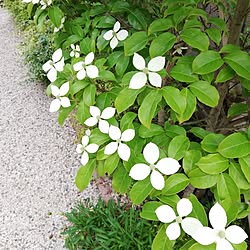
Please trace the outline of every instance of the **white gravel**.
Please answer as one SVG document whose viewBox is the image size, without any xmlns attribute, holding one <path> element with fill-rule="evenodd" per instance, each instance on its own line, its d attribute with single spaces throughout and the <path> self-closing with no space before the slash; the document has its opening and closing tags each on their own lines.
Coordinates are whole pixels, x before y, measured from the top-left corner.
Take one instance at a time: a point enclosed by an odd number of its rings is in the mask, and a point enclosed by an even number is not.
<svg viewBox="0 0 250 250">
<path fill-rule="evenodd" d="M 65 218 L 60 213 L 69 211 L 73 204 L 79 200 L 89 198 L 95 201 L 99 195 L 97 187 L 92 184 L 83 193 L 79 193 L 74 184 L 75 173 L 79 166 L 79 157 L 76 153 L 73 141 L 75 135 L 71 128 L 65 126 L 61 128 L 57 123 L 57 114 L 52 114 L 48 112 L 51 100 L 44 93 L 44 87 L 37 83 L 29 82 L 25 66 L 20 57 L 17 47 L 21 41 L 15 33 L 13 21 L 8 12 L 0 8 L 0 246 L 1 250 L 15 249 L 40 250 L 46 249 L 61 250 L 64 242 L 60 236 L 60 231 L 66 223 Z"/>
</svg>

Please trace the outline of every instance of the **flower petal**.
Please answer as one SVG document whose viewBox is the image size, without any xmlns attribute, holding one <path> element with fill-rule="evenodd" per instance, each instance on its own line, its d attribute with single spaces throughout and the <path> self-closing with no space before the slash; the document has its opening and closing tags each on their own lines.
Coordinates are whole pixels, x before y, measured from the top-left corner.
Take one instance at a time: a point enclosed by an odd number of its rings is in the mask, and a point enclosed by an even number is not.
<svg viewBox="0 0 250 250">
<path fill-rule="evenodd" d="M 106 32 L 105 33 L 103 36 L 104 39 L 107 40 L 111 40 L 113 37 L 113 30 L 110 30 Z"/>
<path fill-rule="evenodd" d="M 160 88 L 162 84 L 162 80 L 161 76 L 157 73 L 151 72 L 148 73 L 149 79 L 150 84 L 154 86 L 155 87 L 156 87 Z"/>
<path fill-rule="evenodd" d="M 88 129 L 85 131 L 85 135 L 89 137 L 91 134 L 91 133 L 90 129 Z"/>
<path fill-rule="evenodd" d="M 182 198 L 182 199 L 178 201 L 177 205 L 177 209 L 178 215 L 182 217 L 186 216 L 192 212 L 192 203 L 188 200 L 190 199 L 184 198 Z"/>
<path fill-rule="evenodd" d="M 72 44 L 69 46 L 74 50 L 75 50 L 75 46 L 76 45 Z"/>
<path fill-rule="evenodd" d="M 57 71 L 62 72 L 65 64 L 64 62 L 64 58 L 62 58 L 59 62 L 55 63 L 54 66 L 55 67 Z"/>
<path fill-rule="evenodd" d="M 168 205 L 162 205 L 156 209 L 155 212 L 158 219 L 160 221 L 164 223 L 169 223 L 176 219 L 176 216 L 174 210 Z"/>
<path fill-rule="evenodd" d="M 227 220 L 227 216 L 225 211 L 223 207 L 217 202 L 210 210 L 209 215 L 209 219 L 211 224 L 213 228 L 219 230 L 223 229 L 224 230 L 226 226 Z"/>
<path fill-rule="evenodd" d="M 104 152 L 104 154 L 109 155 L 113 155 L 111 154 L 115 153 L 118 148 L 118 143 L 116 142 L 112 142 L 107 145 L 106 146 Z"/>
<path fill-rule="evenodd" d="M 53 66 L 47 73 L 47 78 L 52 82 L 54 82 L 57 78 L 57 72 L 55 68 Z"/>
<path fill-rule="evenodd" d="M 83 148 L 82 144 L 78 144 L 76 148 L 76 152 L 80 154 L 83 152 Z"/>
<path fill-rule="evenodd" d="M 75 56 L 75 52 L 73 51 L 70 52 L 70 57 L 74 57 Z"/>
<path fill-rule="evenodd" d="M 145 69 L 146 65 L 145 61 L 143 57 L 137 53 L 134 53 L 133 60 L 133 64 L 136 69 L 141 70 Z"/>
<path fill-rule="evenodd" d="M 86 77 L 86 73 L 85 69 L 80 69 L 82 70 L 78 71 L 77 76 L 77 78 L 78 80 L 82 80 Z"/>
<path fill-rule="evenodd" d="M 217 241 L 216 244 L 216 250 L 234 250 L 233 246 L 225 239 L 221 239 Z"/>
<path fill-rule="evenodd" d="M 86 151 L 90 153 L 94 153 L 97 152 L 98 148 L 99 150 L 99 146 L 96 144 L 91 144 L 87 145 L 85 149 L 86 149 Z"/>
<path fill-rule="evenodd" d="M 165 181 L 163 175 L 162 177 L 161 173 L 155 170 L 153 170 L 151 174 L 150 179 L 152 186 L 157 190 L 161 190 L 163 189 L 165 185 Z"/>
<path fill-rule="evenodd" d="M 52 101 L 50 107 L 49 111 L 52 112 L 56 112 L 60 109 L 61 103 L 59 99 L 56 99 Z"/>
<path fill-rule="evenodd" d="M 203 245 L 209 245 L 215 242 L 217 237 L 216 238 L 216 234 L 215 230 L 212 229 L 208 227 L 202 227 L 196 231 L 197 232 L 192 235 L 192 238 L 200 244 Z"/>
<path fill-rule="evenodd" d="M 75 57 L 78 58 L 80 57 L 80 53 L 79 52 L 75 52 Z"/>
<path fill-rule="evenodd" d="M 232 225 L 227 228 L 225 232 L 226 232 L 226 237 L 231 243 L 235 244 L 239 244 L 243 242 L 247 237 L 248 239 L 248 236 L 242 228 L 238 226 L 234 225 Z"/>
<path fill-rule="evenodd" d="M 86 147 L 88 145 L 89 141 L 89 137 L 85 135 L 83 136 L 81 141 L 83 146 Z"/>
<path fill-rule="evenodd" d="M 159 159 L 159 150 L 157 145 L 153 143 L 149 142 L 151 143 L 148 143 L 145 147 L 143 151 L 143 154 L 144 158 L 148 163 L 153 164 Z"/>
<path fill-rule="evenodd" d="M 113 50 L 116 46 L 117 48 L 118 43 L 118 39 L 115 37 L 113 37 L 110 42 L 110 46 Z"/>
<path fill-rule="evenodd" d="M 121 141 L 128 142 L 132 140 L 135 136 L 135 130 L 133 129 L 128 129 L 124 131 L 121 136 Z"/>
<path fill-rule="evenodd" d="M 117 39 L 121 41 L 125 40 L 126 39 L 128 35 L 128 31 L 123 29 L 124 30 L 120 30 L 117 34 Z"/>
<path fill-rule="evenodd" d="M 118 154 L 121 159 L 125 161 L 128 161 L 130 157 L 131 151 L 130 153 L 130 148 L 128 147 L 129 146 L 123 143 L 120 143 L 118 147 Z"/>
<path fill-rule="evenodd" d="M 66 95 L 68 93 L 69 89 L 69 82 L 64 83 L 60 88 L 60 92 L 59 95 L 62 96 Z"/>
<path fill-rule="evenodd" d="M 173 222 L 175 223 L 172 223 L 168 226 L 166 230 L 166 234 L 170 240 L 175 240 L 180 236 L 181 232 L 179 224 L 177 222 Z"/>
<path fill-rule="evenodd" d="M 130 81 L 129 86 L 130 89 L 139 89 L 146 85 L 147 79 L 147 75 L 145 73 L 141 72 L 137 72 L 137 73 L 133 75 Z"/>
<path fill-rule="evenodd" d="M 101 132 L 105 134 L 108 134 L 109 132 L 109 127 L 110 127 L 108 122 L 105 120 L 100 119 L 99 122 L 98 127 Z"/>
<path fill-rule="evenodd" d="M 60 48 L 58 49 L 53 53 L 52 58 L 53 62 L 58 62 L 62 57 L 62 49 Z"/>
<path fill-rule="evenodd" d="M 117 21 L 114 25 L 113 29 L 116 33 L 120 28 L 120 26 L 121 26 L 119 21 Z"/>
<path fill-rule="evenodd" d="M 106 119 L 106 120 L 112 118 L 114 115 L 116 111 L 116 109 L 112 107 L 108 107 L 104 109 L 101 114 L 101 118 Z"/>
<path fill-rule="evenodd" d="M 95 106 L 90 106 L 90 111 L 89 109 L 91 116 L 92 116 L 96 118 L 100 116 L 101 114 L 101 112 L 99 108 Z"/>
<path fill-rule="evenodd" d="M 90 53 L 89 52 L 85 58 L 84 63 L 87 65 L 91 64 L 93 62 L 94 58 L 94 54 L 95 53 L 91 52 Z"/>
<path fill-rule="evenodd" d="M 186 233 L 191 236 L 196 233 L 199 229 L 203 227 L 203 226 L 199 220 L 195 218 L 189 217 L 185 218 L 184 218 L 181 223 L 182 227 L 182 228 L 184 231 Z"/>
<path fill-rule="evenodd" d="M 129 177 L 130 175 L 132 179 L 137 180 L 144 180 L 150 173 L 150 167 L 147 165 L 143 163 L 138 163 L 140 164 L 135 164 L 130 170 Z"/>
<path fill-rule="evenodd" d="M 83 62 L 81 61 L 79 62 L 77 62 L 77 63 L 73 65 L 73 69 L 76 71 L 81 71 L 79 70 L 83 69 Z"/>
<path fill-rule="evenodd" d="M 115 126 L 111 125 L 109 129 L 109 135 L 111 139 L 116 140 L 120 139 L 121 137 L 121 132 L 119 128 Z"/>
<path fill-rule="evenodd" d="M 84 166 L 88 163 L 89 159 L 88 153 L 85 151 L 84 151 L 81 157 L 81 164 Z"/>
<path fill-rule="evenodd" d="M 181 166 L 180 165 L 178 161 L 172 158 L 169 158 L 167 157 L 162 159 L 157 162 L 156 167 L 160 172 L 166 175 L 171 175 L 177 172 Z"/>
<path fill-rule="evenodd" d="M 150 71 L 154 71 L 155 72 L 159 71 L 163 69 L 165 65 L 165 57 L 157 56 L 159 57 L 156 57 L 150 60 L 148 64 L 148 68 Z"/>
<path fill-rule="evenodd" d="M 61 97 L 60 99 L 62 107 L 66 108 L 71 106 L 70 101 L 68 97 Z"/>
<path fill-rule="evenodd" d="M 98 121 L 95 117 L 91 117 L 87 119 L 84 123 L 86 125 L 90 127 L 95 126 L 98 122 Z"/>
<path fill-rule="evenodd" d="M 76 45 L 75 50 L 79 52 L 80 52 L 80 46 L 78 45 Z"/>
<path fill-rule="evenodd" d="M 86 66 L 86 68 L 87 76 L 92 79 L 98 77 L 99 73 L 99 72 L 98 68 L 94 65 L 88 65 L 90 66 Z"/>
<path fill-rule="evenodd" d="M 50 86 L 52 95 L 56 97 L 59 96 L 60 90 L 59 92 L 59 88 L 55 85 L 52 85 Z"/>
<path fill-rule="evenodd" d="M 43 65 L 42 67 L 45 72 L 49 71 L 52 67 L 51 63 L 53 62 L 50 60 L 48 61 L 44 64 Z"/>
</svg>

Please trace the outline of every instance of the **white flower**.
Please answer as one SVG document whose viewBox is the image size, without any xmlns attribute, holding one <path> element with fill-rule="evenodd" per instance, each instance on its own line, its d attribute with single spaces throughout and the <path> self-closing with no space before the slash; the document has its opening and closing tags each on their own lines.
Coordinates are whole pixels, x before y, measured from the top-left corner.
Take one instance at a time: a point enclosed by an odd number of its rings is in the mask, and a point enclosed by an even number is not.
<svg viewBox="0 0 250 250">
<path fill-rule="evenodd" d="M 180 166 L 180 165 L 178 161 L 172 158 L 164 158 L 158 161 L 159 157 L 159 150 L 157 145 L 153 143 L 148 143 L 145 147 L 143 151 L 143 155 L 145 160 L 150 164 L 148 165 L 143 163 L 135 164 L 131 169 L 129 175 L 135 180 L 144 180 L 150 173 L 152 169 L 152 172 L 150 178 L 151 183 L 154 188 L 158 190 L 162 190 L 164 187 L 165 183 L 164 178 L 161 174 L 170 175 L 175 173 L 179 170 Z"/>
<path fill-rule="evenodd" d="M 90 137 L 91 133 L 90 129 L 88 129 L 85 131 L 85 135 L 89 137 Z"/>
<path fill-rule="evenodd" d="M 109 107 L 106 108 L 101 112 L 99 108 L 95 106 L 90 106 L 90 113 L 92 117 L 89 118 L 83 123 L 90 127 L 95 126 L 98 122 L 98 127 L 101 132 L 107 134 L 109 131 L 109 123 L 105 120 L 107 120 L 113 117 L 115 113 L 115 108 Z"/>
<path fill-rule="evenodd" d="M 177 53 L 180 55 L 182 55 L 182 50 L 186 50 L 189 48 L 187 47 L 177 47 L 175 51 L 174 50 L 173 55 Z"/>
<path fill-rule="evenodd" d="M 98 68 L 94 65 L 89 65 L 93 62 L 94 58 L 94 54 L 95 53 L 91 52 L 85 57 L 84 61 L 81 61 L 73 65 L 74 70 L 78 72 L 77 75 L 77 79 L 80 80 L 84 79 L 86 76 L 86 75 L 90 78 L 94 78 L 98 77 L 99 72 Z"/>
<path fill-rule="evenodd" d="M 157 72 L 163 69 L 165 65 L 165 58 L 160 56 L 151 59 L 146 68 L 146 63 L 143 57 L 136 53 L 134 53 L 133 60 L 133 64 L 135 68 L 141 71 L 142 72 L 138 72 L 134 75 L 133 76 L 130 81 L 129 88 L 134 89 L 139 89 L 146 85 L 147 77 L 148 77 L 150 84 L 156 87 L 161 87 L 162 83 L 162 79 L 160 75 Z"/>
<path fill-rule="evenodd" d="M 76 57 L 77 59 L 80 55 L 80 46 L 78 45 L 75 46 L 74 44 L 69 45 L 71 46 L 72 50 L 70 53 L 71 58 L 72 57 Z"/>
<path fill-rule="evenodd" d="M 42 67 L 43 69 L 47 74 L 48 79 L 52 82 L 53 82 L 56 80 L 57 76 L 57 71 L 61 72 L 62 70 L 63 72 L 64 64 L 64 58 L 62 54 L 62 49 L 59 48 L 54 52 L 52 56 L 52 60 L 47 61 Z"/>
<path fill-rule="evenodd" d="M 104 39 L 107 40 L 111 40 L 110 43 L 110 47 L 113 49 L 117 46 L 119 41 L 122 41 L 126 39 L 128 35 L 128 31 L 123 29 L 124 30 L 120 30 L 120 26 L 121 26 L 119 22 L 117 21 L 114 25 L 113 30 L 110 30 L 106 32 L 103 36 Z"/>
<path fill-rule="evenodd" d="M 238 226 L 234 225 L 225 228 L 227 223 L 227 216 L 225 211 L 222 206 L 217 202 L 210 210 L 209 215 L 209 219 L 213 229 L 208 227 L 202 227 L 192 236 L 199 244 L 204 245 L 209 245 L 216 242 L 216 250 L 232 250 L 234 249 L 231 243 L 236 244 L 240 244 L 248 237 L 244 230 Z"/>
<path fill-rule="evenodd" d="M 177 217 L 174 211 L 170 206 L 166 205 L 162 205 L 155 210 L 157 217 L 160 221 L 164 223 L 168 223 L 173 222 L 166 229 L 166 234 L 170 240 L 175 240 L 180 236 L 181 232 L 181 230 L 179 224 L 181 224 L 182 228 L 187 234 L 192 235 L 198 231 L 202 226 L 202 225 L 198 219 L 190 217 L 187 217 L 183 219 L 183 217 L 189 215 L 192 211 L 192 204 L 188 199 L 184 198 L 180 199 L 177 204 L 177 210 L 178 214 Z"/>
<path fill-rule="evenodd" d="M 84 167 L 88 162 L 89 160 L 89 156 L 88 153 L 93 153 L 97 152 L 97 151 L 99 147 L 97 144 L 89 144 L 89 136 L 85 135 L 82 138 L 82 144 L 78 144 L 76 149 L 77 153 L 82 154 L 81 158 L 81 162 Z"/>
<path fill-rule="evenodd" d="M 121 142 L 128 142 L 132 140 L 134 138 L 135 134 L 135 130 L 133 129 L 128 129 L 121 133 L 121 131 L 118 127 L 111 125 L 109 131 L 109 135 L 112 140 L 114 140 L 115 141 L 110 143 L 105 147 L 104 154 L 109 155 L 111 155 L 117 151 L 119 156 L 122 160 L 127 161 L 130 157 L 130 153 L 131 155 L 130 148 L 125 144 Z"/>
<path fill-rule="evenodd" d="M 54 33 L 56 33 L 61 29 L 63 28 L 65 20 L 65 17 L 62 17 L 60 26 L 59 27 L 55 27 L 54 29 Z"/>
<path fill-rule="evenodd" d="M 45 9 L 52 4 L 52 0 L 41 0 L 40 3 L 42 5 L 41 9 Z"/>
<path fill-rule="evenodd" d="M 70 101 L 68 97 L 63 97 L 68 93 L 69 89 L 69 82 L 65 82 L 60 88 L 60 89 L 56 86 L 55 85 L 51 85 L 51 87 L 52 95 L 56 97 L 56 99 L 51 102 L 50 109 L 49 111 L 51 112 L 55 112 L 59 110 L 61 106 L 65 108 L 69 107 L 70 105 Z"/>
<path fill-rule="evenodd" d="M 22 0 L 23 3 L 31 3 L 35 4 L 39 3 L 39 0 Z"/>
</svg>

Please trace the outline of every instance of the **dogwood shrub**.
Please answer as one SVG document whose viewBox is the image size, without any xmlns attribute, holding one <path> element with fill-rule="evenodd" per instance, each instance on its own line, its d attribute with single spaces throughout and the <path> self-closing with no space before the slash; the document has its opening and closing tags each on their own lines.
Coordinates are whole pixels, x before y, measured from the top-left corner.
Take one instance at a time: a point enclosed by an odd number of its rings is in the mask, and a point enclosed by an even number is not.
<svg viewBox="0 0 250 250">
<path fill-rule="evenodd" d="M 177 249 L 247 249 L 246 234 L 239 226 L 227 226 L 236 220 L 246 218 L 249 213 L 250 183 L 250 134 L 249 121 L 250 59 L 245 50 L 244 39 L 240 44 L 232 38 L 235 30 L 227 28 L 226 17 L 232 11 L 223 2 L 194 0 L 160 1 L 144 1 L 139 4 L 134 1 L 55 1 L 48 1 L 45 9 L 43 2 L 35 1 L 35 19 L 38 25 L 44 22 L 50 22 L 54 35 L 55 52 L 49 62 L 43 66 L 51 83 L 48 87 L 48 93 L 56 96 L 57 104 L 53 111 L 59 110 L 59 123 L 63 124 L 70 113 L 76 109 L 76 120 L 88 130 L 82 139 L 82 143 L 77 145 L 77 151 L 81 156 L 81 165 L 75 180 L 77 187 L 81 190 L 85 189 L 89 183 L 95 168 L 100 175 L 111 175 L 115 191 L 128 194 L 133 204 L 142 205 L 141 217 L 162 222 L 151 249 L 173 249 L 180 238 L 187 243 Z M 212 228 L 208 225 L 207 210 L 215 203 L 208 214 Z M 69 86 L 69 91 L 63 91 L 66 82 Z M 237 13 L 238 4 L 234 16 L 239 17 Z M 27 8 L 34 7 L 31 2 Z M 226 15 L 219 15 L 222 11 Z M 67 107 L 70 100 L 71 107 Z"/>
</svg>

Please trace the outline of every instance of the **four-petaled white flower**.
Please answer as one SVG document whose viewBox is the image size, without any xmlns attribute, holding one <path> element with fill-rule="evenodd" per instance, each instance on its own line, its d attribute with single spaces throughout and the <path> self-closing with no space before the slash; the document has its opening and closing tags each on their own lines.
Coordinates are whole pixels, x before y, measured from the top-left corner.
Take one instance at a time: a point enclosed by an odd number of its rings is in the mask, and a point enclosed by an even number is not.
<svg viewBox="0 0 250 250">
<path fill-rule="evenodd" d="M 139 89 L 143 87 L 146 83 L 148 78 L 151 85 L 155 87 L 161 87 L 162 83 L 162 79 L 160 75 L 157 72 L 163 69 L 165 65 L 165 58 L 160 56 L 151 59 L 146 68 L 146 63 L 143 57 L 136 53 L 134 53 L 133 60 L 133 64 L 135 68 L 141 71 L 142 72 L 138 72 L 134 75 L 132 77 L 129 84 L 129 88 L 134 89 Z"/>
<path fill-rule="evenodd" d="M 39 0 L 22 0 L 23 3 L 31 3 L 35 4 L 39 3 Z"/>
<path fill-rule="evenodd" d="M 178 224 L 181 224 L 183 231 L 192 236 L 194 234 L 199 230 L 202 226 L 201 222 L 197 219 L 192 217 L 188 217 L 184 218 L 182 217 L 189 215 L 192 211 L 192 204 L 188 199 L 184 198 L 183 198 L 177 202 L 177 213 L 178 213 L 177 217 L 174 211 L 170 206 L 166 205 L 162 205 L 155 210 L 157 217 L 161 222 L 166 223 L 171 223 L 166 229 L 166 234 L 170 240 L 175 240 L 180 236 L 181 232 L 180 225 Z"/>
<path fill-rule="evenodd" d="M 108 134 L 109 130 L 109 123 L 105 120 L 107 120 L 113 117 L 115 113 L 115 108 L 109 107 L 106 108 L 101 112 L 99 108 L 95 106 L 90 106 L 90 113 L 92 117 L 88 118 L 84 123 L 86 125 L 90 127 L 95 126 L 98 122 L 98 127 L 101 132 L 104 133 Z"/>
<path fill-rule="evenodd" d="M 80 55 L 80 46 L 78 45 L 75 46 L 74 44 L 69 45 L 71 46 L 72 50 L 70 53 L 71 58 L 72 57 L 76 57 L 77 59 Z"/>
<path fill-rule="evenodd" d="M 117 21 L 114 25 L 112 30 L 107 31 L 103 36 L 104 39 L 109 41 L 110 39 L 110 47 L 113 49 L 117 46 L 119 41 L 122 41 L 126 39 L 128 35 L 128 31 L 123 29 L 121 31 L 120 28 L 121 26 L 119 22 Z"/>
<path fill-rule="evenodd" d="M 132 140 L 134 138 L 135 134 L 135 130 L 133 129 L 128 129 L 121 133 L 121 131 L 118 127 L 111 125 L 109 129 L 109 135 L 112 140 L 114 140 L 114 142 L 111 142 L 105 147 L 104 154 L 109 155 L 111 155 L 117 151 L 120 158 L 125 161 L 128 161 L 130 157 L 131 151 L 130 153 L 130 148 L 124 143 L 122 142 L 128 142 Z"/>
<path fill-rule="evenodd" d="M 150 173 L 152 169 L 152 172 L 150 178 L 151 183 L 154 188 L 158 190 L 162 190 L 164 188 L 165 184 L 164 178 L 161 174 L 170 175 L 175 173 L 179 170 L 180 166 L 180 165 L 178 161 L 172 158 L 168 158 L 168 157 L 161 159 L 158 162 L 159 156 L 159 149 L 157 145 L 153 143 L 148 143 L 145 147 L 143 151 L 143 155 L 145 160 L 149 163 L 149 165 L 142 163 L 135 164 L 131 169 L 129 175 L 135 180 L 144 180 Z"/>
<path fill-rule="evenodd" d="M 213 228 L 207 227 L 202 227 L 192 236 L 196 241 L 202 245 L 209 245 L 216 242 L 216 250 L 232 250 L 234 249 L 231 243 L 236 244 L 240 244 L 248 237 L 244 230 L 238 226 L 232 225 L 226 228 L 227 220 L 227 216 L 225 211 L 223 207 L 217 202 L 210 210 L 209 215 L 209 219 L 211 224 Z"/>
<path fill-rule="evenodd" d="M 56 33 L 61 29 L 63 28 L 65 20 L 65 17 L 62 17 L 60 26 L 59 27 L 55 27 L 54 29 L 54 33 Z"/>
<path fill-rule="evenodd" d="M 73 65 L 74 70 L 78 72 L 77 75 L 77 79 L 80 80 L 84 79 L 86 76 L 86 75 L 90 78 L 94 78 L 98 77 L 99 72 L 98 68 L 94 65 L 89 65 L 93 62 L 94 58 L 94 54 L 95 53 L 91 52 L 85 57 L 84 61 L 77 62 L 77 63 Z"/>
<path fill-rule="evenodd" d="M 68 93 L 69 89 L 69 82 L 65 82 L 60 88 L 60 89 L 56 86 L 55 85 L 51 85 L 51 89 L 52 95 L 56 97 L 56 99 L 52 101 L 50 107 L 49 111 L 51 112 L 55 112 L 59 110 L 61 106 L 65 108 L 69 107 L 70 105 L 70 101 L 68 97 L 63 97 Z"/>
<path fill-rule="evenodd" d="M 89 136 L 85 135 L 84 135 L 81 140 L 82 144 L 78 144 L 76 149 L 77 153 L 82 154 L 81 159 L 81 163 L 84 167 L 88 162 L 89 160 L 89 156 L 88 153 L 93 153 L 97 152 L 97 151 L 99 147 L 97 144 L 89 144 Z"/>
<path fill-rule="evenodd" d="M 41 0 L 40 3 L 42 5 L 41 9 L 45 9 L 46 8 L 52 4 L 52 0 Z"/>
<path fill-rule="evenodd" d="M 60 48 L 54 52 L 52 56 L 52 60 L 47 61 L 42 67 L 43 69 L 47 74 L 48 79 L 52 82 L 54 82 L 57 78 L 57 71 L 61 72 L 62 70 L 63 72 L 64 64 L 64 58 L 62 53 L 62 49 Z"/>
</svg>

